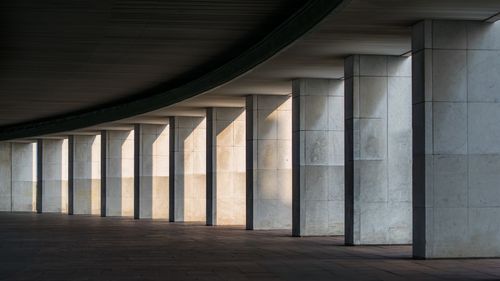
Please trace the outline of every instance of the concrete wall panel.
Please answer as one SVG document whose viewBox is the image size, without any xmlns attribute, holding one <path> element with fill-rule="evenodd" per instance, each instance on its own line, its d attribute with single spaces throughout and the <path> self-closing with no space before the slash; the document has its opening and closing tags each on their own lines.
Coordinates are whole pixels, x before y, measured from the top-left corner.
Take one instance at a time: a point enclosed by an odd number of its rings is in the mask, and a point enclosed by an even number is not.
<svg viewBox="0 0 500 281">
<path fill-rule="evenodd" d="M 206 223 L 213 225 L 244 225 L 246 221 L 246 189 L 245 156 L 246 152 L 245 147 L 246 143 L 245 130 L 246 126 L 245 121 L 245 112 L 244 108 L 210 108 L 207 117 L 208 126 L 207 137 L 211 139 L 210 142 L 211 146 L 206 149 L 212 149 L 213 158 L 209 160 L 211 163 L 211 170 L 206 172 L 212 174 L 211 180 L 206 187 L 211 189 L 212 198 L 210 202 L 212 214 L 211 220 Z"/>
<path fill-rule="evenodd" d="M 292 128 L 291 130 L 292 116 L 291 97 L 287 96 L 255 95 L 247 97 L 246 107 L 247 139 L 247 212 L 247 229 L 291 229 L 292 223 L 292 166 L 291 159 L 292 153 L 291 144 Z"/>
<path fill-rule="evenodd" d="M 414 256 L 424 258 L 500 257 L 498 188 L 500 181 L 498 175 L 500 148 L 497 141 L 500 134 L 499 93 L 500 39 L 500 25 L 469 21 L 437 21 L 427 20 L 414 25 L 413 34 L 413 170 Z"/>
<path fill-rule="evenodd" d="M 12 211 L 27 212 L 34 212 L 36 209 L 36 190 L 37 168 L 36 170 L 37 161 L 36 157 L 37 153 L 37 148 L 36 143 L 12 143 Z"/>
<path fill-rule="evenodd" d="M 171 131 L 173 135 L 171 146 L 171 157 L 174 157 L 174 178 L 173 182 L 174 188 L 174 221 L 206 221 L 206 121 L 205 117 L 172 117 L 170 123 L 173 128 Z"/>
<path fill-rule="evenodd" d="M 169 219 L 169 125 L 140 124 L 141 141 L 140 166 L 140 218 Z"/>
<path fill-rule="evenodd" d="M 100 189 L 101 179 L 100 146 L 101 148 L 100 135 L 92 136 L 76 135 L 74 138 L 74 189 L 73 197 L 74 195 L 74 214 L 87 214 L 96 215 L 100 214 L 101 202 L 101 191 Z"/>
<path fill-rule="evenodd" d="M 321 79 L 301 79 L 293 81 L 292 108 L 293 119 L 292 138 L 293 150 L 292 154 L 293 180 L 293 235 L 297 236 L 320 235 L 342 235 L 344 231 L 344 114 L 343 106 L 344 100 L 343 82 L 339 80 Z"/>
<path fill-rule="evenodd" d="M 66 213 L 68 210 L 68 139 L 42 139 L 43 154 L 42 165 L 43 169 L 42 192 L 42 212 L 49 212 Z"/>
<path fill-rule="evenodd" d="M 4 142 L 0 144 L 0 211 L 12 211 L 12 146 L 10 142 Z"/>
<path fill-rule="evenodd" d="M 108 131 L 107 151 L 106 160 L 107 170 L 106 187 L 106 216 L 134 216 L 134 130 L 129 131 Z"/>
<path fill-rule="evenodd" d="M 345 73 L 346 105 L 346 143 L 346 229 L 346 244 L 410 244 L 412 235 L 411 190 L 412 137 L 411 130 L 411 59 L 404 57 L 356 55 L 346 59 Z"/>
</svg>

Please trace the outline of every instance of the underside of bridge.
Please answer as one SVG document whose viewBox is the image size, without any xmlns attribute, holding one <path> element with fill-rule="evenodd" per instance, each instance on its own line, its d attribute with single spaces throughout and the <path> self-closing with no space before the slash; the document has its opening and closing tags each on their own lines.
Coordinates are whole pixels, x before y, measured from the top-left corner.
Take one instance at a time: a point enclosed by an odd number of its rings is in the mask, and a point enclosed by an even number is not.
<svg viewBox="0 0 500 281">
<path fill-rule="evenodd" d="M 500 27 L 499 0 L 270 0 L 76 1 L 5 0 L 0 3 L 0 280 L 155 280 L 160 279 L 177 280 L 498 280 L 500 268 L 494 258 L 500 257 Z M 90 270 L 67 270 L 82 266 Z"/>
</svg>

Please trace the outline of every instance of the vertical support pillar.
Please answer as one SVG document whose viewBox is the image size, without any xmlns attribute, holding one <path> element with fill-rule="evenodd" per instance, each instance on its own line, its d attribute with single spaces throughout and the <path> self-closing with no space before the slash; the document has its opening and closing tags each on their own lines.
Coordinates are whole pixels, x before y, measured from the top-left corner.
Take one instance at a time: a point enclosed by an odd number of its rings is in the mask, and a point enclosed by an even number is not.
<svg viewBox="0 0 500 281">
<path fill-rule="evenodd" d="M 245 112 L 244 108 L 209 108 L 207 111 L 207 130 L 207 151 L 210 150 L 210 155 L 213 159 L 207 159 L 207 163 L 211 163 L 207 167 L 207 174 L 211 174 L 210 180 L 207 180 L 207 194 L 211 194 L 211 201 L 206 202 L 213 205 L 206 209 L 212 211 L 212 221 L 206 221 L 210 225 L 244 225 L 246 218 L 246 207 L 245 146 Z"/>
<path fill-rule="evenodd" d="M 68 139 L 41 139 L 43 153 L 39 163 L 42 167 L 42 179 L 41 183 L 42 189 L 42 212 L 46 212 L 67 213 L 68 209 Z"/>
<path fill-rule="evenodd" d="M 171 217 L 171 221 L 181 222 L 190 221 L 206 221 L 206 166 L 205 162 L 206 144 L 206 117 L 175 117 L 170 119 L 171 132 L 170 143 L 171 150 L 170 155 L 171 163 L 170 170 L 174 177 L 170 181 L 172 187 L 170 201 L 172 212 Z"/>
<path fill-rule="evenodd" d="M 142 168 L 143 168 L 141 164 L 143 160 L 142 147 L 142 128 L 140 124 L 136 124 L 134 127 L 134 196 L 133 194 L 134 200 L 134 219 L 140 219 L 140 205 L 141 197 L 140 199 L 141 191 L 140 193 L 141 185 L 141 180 Z"/>
<path fill-rule="evenodd" d="M 73 214 L 99 215 L 101 211 L 101 152 L 101 135 L 75 135 L 70 138 L 73 143 L 73 149 L 69 146 L 70 156 L 72 150 L 74 155 L 70 159 L 69 166 L 73 165 L 73 175 L 69 177 L 73 185 L 73 195 L 68 197 L 73 200 Z"/>
<path fill-rule="evenodd" d="M 247 96 L 246 105 L 246 199 L 246 229 L 292 229 L 292 146 L 291 142 L 292 134 L 292 114 L 291 97 L 287 96 L 257 95 Z"/>
<path fill-rule="evenodd" d="M 215 145 L 215 140 L 213 136 L 216 135 L 214 122 L 215 116 L 214 117 L 215 111 L 211 109 L 207 109 L 206 118 L 207 122 L 206 127 L 206 131 L 207 135 L 206 140 L 206 226 L 213 226 L 217 225 L 217 220 L 216 213 L 217 203 L 215 195 L 217 194 L 216 187 L 217 175 L 215 172 L 215 168 L 217 160 L 216 157 L 218 156 L 213 148 Z"/>
<path fill-rule="evenodd" d="M 139 202 L 135 202 L 139 204 L 139 218 L 165 219 L 169 219 L 169 124 L 162 125 L 152 124 L 140 124 L 135 127 L 136 138 L 134 139 L 138 152 L 135 156 L 136 166 L 136 184 L 140 184 L 136 191 L 139 193 Z"/>
<path fill-rule="evenodd" d="M 12 142 L 12 211 L 19 212 L 32 212 L 36 211 L 37 195 L 37 167 L 38 163 L 37 158 L 37 143 Z"/>
<path fill-rule="evenodd" d="M 37 163 L 37 169 L 36 198 L 36 212 L 40 214 L 42 213 L 43 207 L 43 202 L 42 198 L 43 194 L 43 183 L 42 185 L 43 177 L 43 164 L 42 166 L 43 158 L 43 139 L 38 139 L 37 142 L 37 155 L 36 159 Z"/>
<path fill-rule="evenodd" d="M 75 152 L 74 137 L 75 136 L 71 135 L 69 136 L 68 137 L 68 215 L 73 215 L 74 211 L 74 156 Z"/>
<path fill-rule="evenodd" d="M 175 142 L 176 136 L 176 118 L 172 116 L 173 117 L 169 117 L 169 222 L 175 222 L 175 187 L 176 175 L 175 171 L 176 163 L 175 158 L 176 160 L 176 140 Z"/>
<path fill-rule="evenodd" d="M 106 217 L 107 201 L 106 202 L 107 186 L 107 151 L 108 135 L 106 130 L 102 130 L 100 134 L 100 141 L 101 139 L 100 148 L 100 206 L 100 213 L 101 217 Z"/>
<path fill-rule="evenodd" d="M 346 156 L 346 232 L 345 239 L 347 245 L 374 244 L 410 244 L 412 235 L 411 194 L 411 163 L 412 159 L 411 144 L 412 140 L 411 127 L 411 61 L 410 57 L 355 55 L 347 58 L 345 64 L 345 74 Z"/>
<path fill-rule="evenodd" d="M 2 142 L 0 145 L 0 211 L 7 212 L 12 211 L 12 151 L 12 144 L 8 142 Z"/>
<path fill-rule="evenodd" d="M 106 216 L 134 216 L 134 130 L 114 130 L 112 131 L 107 131 L 106 166 Z"/>
<path fill-rule="evenodd" d="M 426 20 L 413 26 L 412 50 L 413 72 L 413 222 L 414 229 L 413 244 L 413 255 L 417 258 L 443 258 L 500 257 L 500 188 L 500 79 L 500 25 L 473 21 L 450 21 Z"/>
<path fill-rule="evenodd" d="M 344 121 L 343 112 L 344 96 L 343 81 L 327 79 L 298 79 L 293 82 L 292 107 L 292 149 L 293 191 L 292 198 L 293 218 L 292 231 L 294 236 L 323 235 L 342 235 L 344 230 Z"/>
</svg>

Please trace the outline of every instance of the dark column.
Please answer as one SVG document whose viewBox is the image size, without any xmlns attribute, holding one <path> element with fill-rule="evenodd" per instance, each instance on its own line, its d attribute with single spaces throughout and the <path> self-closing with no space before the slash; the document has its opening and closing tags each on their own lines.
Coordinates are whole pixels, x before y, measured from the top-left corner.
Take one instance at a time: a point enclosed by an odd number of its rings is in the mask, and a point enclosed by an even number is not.
<svg viewBox="0 0 500 281">
<path fill-rule="evenodd" d="M 141 136 L 142 138 L 141 129 L 141 125 L 137 123 L 134 127 L 134 219 L 139 219 L 140 215 L 140 192 L 141 170 L 140 172 L 141 166 L 141 142 L 142 144 Z"/>
<path fill-rule="evenodd" d="M 101 217 L 106 217 L 106 191 L 107 161 L 107 146 L 108 136 L 107 131 L 103 130 L 102 132 L 101 130 Z"/>
<path fill-rule="evenodd" d="M 176 119 L 175 117 L 170 117 L 169 120 L 169 221 L 174 223 L 175 219 L 175 141 L 176 137 L 175 133 Z"/>
<path fill-rule="evenodd" d="M 71 135 L 69 136 L 68 137 L 68 215 L 73 215 L 74 209 L 74 154 L 75 152 L 74 137 L 75 136 Z"/>
<path fill-rule="evenodd" d="M 43 140 L 38 138 L 37 143 L 37 174 L 36 195 L 36 209 L 37 213 L 42 213 L 42 195 L 43 169 L 42 163 L 43 161 Z"/>
<path fill-rule="evenodd" d="M 216 192 L 215 187 L 216 189 L 216 175 L 215 171 L 216 155 L 213 148 L 214 143 L 214 139 L 216 136 L 215 128 L 213 124 L 214 116 L 214 108 L 208 108 L 206 116 L 207 120 L 206 127 L 207 136 L 206 141 L 206 225 L 211 226 L 216 225 L 216 218 L 215 214 L 216 206 L 216 202 L 215 198 Z"/>
<path fill-rule="evenodd" d="M 254 128 L 257 124 L 254 124 L 254 103 L 256 103 L 256 96 L 248 96 L 246 100 L 246 230 L 254 230 L 254 164 L 254 154 L 256 143 L 254 140 Z"/>
</svg>

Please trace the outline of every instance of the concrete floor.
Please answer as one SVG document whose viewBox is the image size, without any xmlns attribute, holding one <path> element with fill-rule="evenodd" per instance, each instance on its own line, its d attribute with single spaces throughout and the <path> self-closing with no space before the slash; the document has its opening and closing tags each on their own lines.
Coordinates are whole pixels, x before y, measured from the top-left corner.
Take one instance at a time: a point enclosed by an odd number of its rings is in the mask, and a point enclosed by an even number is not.
<svg viewBox="0 0 500 281">
<path fill-rule="evenodd" d="M 410 260 L 411 246 L 366 246 L 343 247 L 343 237 L 324 237 L 292 238 L 287 231 L 247 231 L 233 227 L 207 227 L 200 224 L 187 224 L 169 223 L 165 221 L 137 220 L 125 218 L 107 218 L 53 214 L 1 213 L 0 218 L 0 280 L 231 280 L 436 280 L 500 280 L 500 260 L 490 259 L 460 260 Z"/>
</svg>

